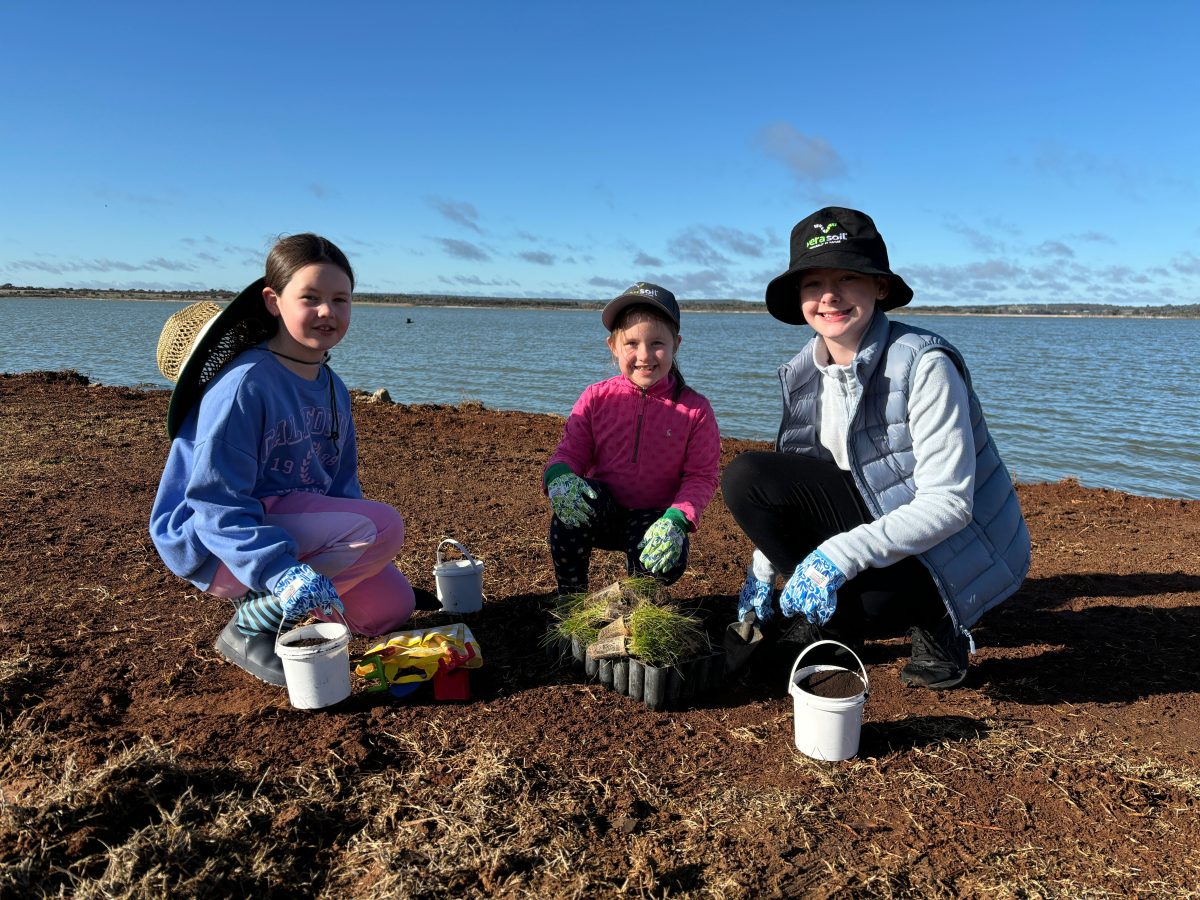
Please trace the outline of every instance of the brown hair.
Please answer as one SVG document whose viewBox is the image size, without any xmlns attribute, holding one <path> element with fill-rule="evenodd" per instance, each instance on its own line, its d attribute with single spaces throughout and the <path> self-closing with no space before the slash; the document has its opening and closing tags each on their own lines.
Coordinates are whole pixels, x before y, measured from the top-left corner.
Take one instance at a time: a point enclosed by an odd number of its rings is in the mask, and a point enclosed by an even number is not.
<svg viewBox="0 0 1200 900">
<path fill-rule="evenodd" d="M 666 325 L 674 338 L 679 336 L 679 325 L 671 318 L 648 304 L 634 304 L 623 310 L 614 323 L 610 335 L 615 341 L 619 332 L 641 321 L 657 321 Z M 687 386 L 683 375 L 678 367 L 675 355 L 673 355 L 670 373 L 675 376 L 675 385 L 672 392 L 672 401 L 678 401 L 683 391 Z"/>
<path fill-rule="evenodd" d="M 338 267 L 348 276 L 352 290 L 355 282 L 353 271 L 345 254 L 328 239 L 312 233 L 303 233 L 280 238 L 269 252 L 266 262 L 265 276 L 266 286 L 281 294 L 287 284 L 298 270 L 308 265 L 322 263 L 331 264 Z"/>
</svg>

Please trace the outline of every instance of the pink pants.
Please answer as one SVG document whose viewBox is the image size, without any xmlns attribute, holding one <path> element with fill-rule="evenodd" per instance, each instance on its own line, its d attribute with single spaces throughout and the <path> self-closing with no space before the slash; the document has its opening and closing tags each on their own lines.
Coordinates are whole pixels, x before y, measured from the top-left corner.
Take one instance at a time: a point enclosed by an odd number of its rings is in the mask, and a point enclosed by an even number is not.
<svg viewBox="0 0 1200 900">
<path fill-rule="evenodd" d="M 398 511 L 386 504 L 374 501 L 331 497 L 308 492 L 296 492 L 263 499 L 264 522 L 284 529 L 298 544 L 298 559 L 331 579 L 345 607 L 345 621 L 354 633 L 373 636 L 402 628 L 413 612 L 415 600 L 411 585 L 393 563 L 404 541 L 404 523 Z M 239 582 L 223 563 L 218 568 L 208 592 L 223 597 L 236 599 L 250 590 Z M 329 619 L 314 611 L 316 618 Z"/>
</svg>

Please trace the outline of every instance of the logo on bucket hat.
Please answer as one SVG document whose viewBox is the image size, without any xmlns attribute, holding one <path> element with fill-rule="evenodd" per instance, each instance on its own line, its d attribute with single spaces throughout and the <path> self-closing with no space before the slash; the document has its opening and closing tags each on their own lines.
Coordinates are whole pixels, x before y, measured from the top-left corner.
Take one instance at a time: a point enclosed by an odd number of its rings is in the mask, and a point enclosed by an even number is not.
<svg viewBox="0 0 1200 900">
<path fill-rule="evenodd" d="M 769 282 L 766 291 L 766 304 L 769 312 L 776 318 L 790 324 L 805 324 L 799 303 L 798 283 L 800 272 L 816 268 L 841 269 L 886 277 L 891 284 L 887 296 L 878 302 L 878 307 L 886 311 L 907 304 L 913 296 L 911 288 L 890 269 L 887 248 L 872 219 L 861 211 L 840 207 L 826 207 L 810 215 L 795 225 L 791 233 L 789 270 Z"/>
<path fill-rule="evenodd" d="M 619 296 L 607 304 L 602 311 L 602 321 L 606 329 L 611 332 L 620 313 L 629 306 L 638 305 L 650 306 L 668 317 L 677 327 L 680 323 L 680 311 L 675 296 L 665 288 L 648 282 L 637 282 L 629 287 Z"/>
</svg>

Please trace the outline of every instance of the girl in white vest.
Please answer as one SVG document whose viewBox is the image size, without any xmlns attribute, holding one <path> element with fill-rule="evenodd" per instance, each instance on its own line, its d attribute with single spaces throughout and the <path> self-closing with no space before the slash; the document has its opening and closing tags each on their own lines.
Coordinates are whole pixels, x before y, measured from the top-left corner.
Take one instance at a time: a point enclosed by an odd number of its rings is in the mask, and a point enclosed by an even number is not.
<svg viewBox="0 0 1200 900">
<path fill-rule="evenodd" d="M 913 291 L 890 269 L 886 247 L 870 217 L 856 210 L 828 206 L 799 222 L 792 231 L 790 268 L 767 286 L 768 312 L 786 324 L 807 324 L 817 333 L 796 357 L 780 369 L 784 410 L 775 452 L 746 452 L 732 462 L 721 479 L 725 502 L 756 548 L 738 603 L 739 622 L 761 625 L 775 642 L 776 663 L 788 664 L 806 644 L 826 636 L 857 644 L 869 633 L 909 628 L 913 655 L 900 674 L 905 684 L 943 690 L 963 683 L 974 644 L 968 629 L 987 611 L 1017 591 L 1030 565 L 1030 541 L 1013 485 L 992 440 L 961 353 L 934 332 L 888 320 L 885 312 L 908 303 Z M 786 580 L 777 596 L 776 577 Z"/>
</svg>

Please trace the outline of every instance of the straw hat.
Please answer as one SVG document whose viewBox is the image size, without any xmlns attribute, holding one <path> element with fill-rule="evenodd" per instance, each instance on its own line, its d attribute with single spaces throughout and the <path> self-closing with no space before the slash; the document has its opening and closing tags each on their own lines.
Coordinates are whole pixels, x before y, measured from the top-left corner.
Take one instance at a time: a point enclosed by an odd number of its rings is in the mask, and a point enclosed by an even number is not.
<svg viewBox="0 0 1200 900">
<path fill-rule="evenodd" d="M 164 326 L 157 347 L 157 364 L 163 375 L 175 384 L 170 400 L 167 418 L 168 437 L 174 438 L 187 415 L 198 400 L 204 387 L 227 363 L 244 350 L 272 337 L 277 331 L 277 319 L 267 311 L 262 294 L 266 279 L 260 278 L 246 288 L 224 309 L 209 300 L 192 304 L 170 316 Z"/>
</svg>

